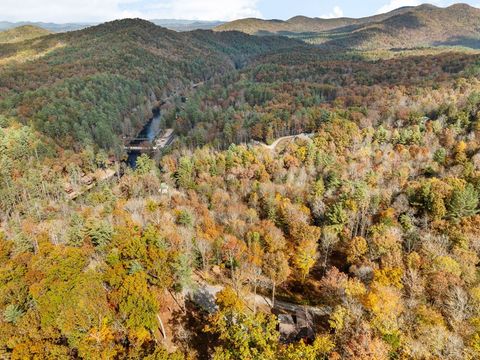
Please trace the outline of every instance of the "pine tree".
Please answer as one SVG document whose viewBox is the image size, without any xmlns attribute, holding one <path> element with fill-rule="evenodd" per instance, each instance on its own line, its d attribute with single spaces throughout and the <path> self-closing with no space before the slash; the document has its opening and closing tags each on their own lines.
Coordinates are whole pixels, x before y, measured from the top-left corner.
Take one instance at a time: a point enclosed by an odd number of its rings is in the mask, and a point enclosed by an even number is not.
<svg viewBox="0 0 480 360">
<path fill-rule="evenodd" d="M 15 324 L 23 314 L 23 312 L 18 305 L 13 304 L 9 304 L 5 309 L 3 314 L 4 318 L 5 321 L 11 323 Z"/>
<path fill-rule="evenodd" d="M 450 199 L 447 205 L 449 216 L 454 219 L 459 219 L 463 217 L 474 216 L 478 211 L 479 196 L 478 191 L 476 191 L 472 184 L 468 184 L 463 188 L 458 188 L 454 190 Z"/>
</svg>

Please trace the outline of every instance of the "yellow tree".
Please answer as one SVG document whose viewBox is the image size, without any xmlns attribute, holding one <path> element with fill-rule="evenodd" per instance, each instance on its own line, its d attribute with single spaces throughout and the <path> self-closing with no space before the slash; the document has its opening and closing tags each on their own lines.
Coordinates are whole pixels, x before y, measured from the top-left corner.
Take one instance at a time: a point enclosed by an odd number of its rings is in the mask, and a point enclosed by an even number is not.
<svg viewBox="0 0 480 360">
<path fill-rule="evenodd" d="M 318 240 L 320 237 L 320 227 L 312 226 L 301 221 L 290 224 L 290 232 L 295 244 L 295 252 L 293 256 L 293 262 L 299 273 L 301 279 L 304 281 L 315 264 L 318 258 Z"/>
<path fill-rule="evenodd" d="M 316 242 L 304 240 L 297 245 L 293 259 L 295 265 L 303 282 L 308 275 L 315 264 L 318 258 L 318 246 Z"/>
</svg>

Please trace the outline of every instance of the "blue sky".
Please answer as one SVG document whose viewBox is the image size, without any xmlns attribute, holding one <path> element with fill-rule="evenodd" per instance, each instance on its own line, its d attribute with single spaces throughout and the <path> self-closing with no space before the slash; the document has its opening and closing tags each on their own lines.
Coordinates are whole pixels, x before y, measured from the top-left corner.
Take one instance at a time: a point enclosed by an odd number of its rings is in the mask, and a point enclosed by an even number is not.
<svg viewBox="0 0 480 360">
<path fill-rule="evenodd" d="M 370 0 L 366 1 L 352 0 L 335 0 L 331 1 L 317 0 L 19 0 L 0 0 L 0 20 L 18 21 L 27 20 L 31 21 L 72 22 L 96 22 L 128 17 L 139 17 L 147 19 L 164 18 L 211 20 L 232 20 L 238 18 L 250 17 L 286 19 L 296 15 L 305 15 L 313 17 L 361 17 L 391 10 L 402 6 L 413 5 L 418 5 L 426 1 L 408 0 Z M 447 6 L 456 2 L 448 0 L 430 0 L 429 2 L 439 6 Z M 471 5 L 480 7 L 480 0 L 463 0 Z"/>
<path fill-rule="evenodd" d="M 291 17 L 295 14 L 301 14 L 319 17 L 332 17 L 340 15 L 351 17 L 359 17 L 368 16 L 380 12 L 380 9 L 385 8 L 393 9 L 403 6 L 418 5 L 427 1 L 417 1 L 405 0 L 407 1 L 373 0 L 364 1 L 354 0 L 320 1 L 310 0 L 263 0 L 258 2 L 258 10 L 267 18 L 273 18 L 286 19 Z M 440 6 L 448 6 L 456 1 L 440 1 L 430 0 L 430 3 L 435 3 Z M 480 1 L 470 1 L 469 3 L 473 5 L 480 3 Z"/>
<path fill-rule="evenodd" d="M 273 18 L 286 19 L 292 17 L 293 13 L 319 17 L 333 16 L 335 12 L 334 10 L 336 6 L 342 12 L 344 16 L 355 17 L 368 16 L 380 9 L 383 6 L 391 1 L 385 0 L 354 1 L 350 0 L 326 1 L 304 0 L 298 0 L 294 1 L 288 0 L 264 0 L 258 2 L 258 8 L 263 15 L 268 18 Z"/>
</svg>

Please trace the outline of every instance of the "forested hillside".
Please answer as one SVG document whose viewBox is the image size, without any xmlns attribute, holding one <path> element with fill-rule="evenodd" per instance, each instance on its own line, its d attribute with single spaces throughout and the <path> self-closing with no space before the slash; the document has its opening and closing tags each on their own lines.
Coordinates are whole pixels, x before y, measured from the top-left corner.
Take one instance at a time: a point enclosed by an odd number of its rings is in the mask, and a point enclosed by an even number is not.
<svg viewBox="0 0 480 360">
<path fill-rule="evenodd" d="M 389 112 L 385 112 L 387 105 L 381 105 L 379 110 L 372 112 L 367 111 L 380 103 L 385 104 L 391 100 L 382 93 L 390 86 L 400 87 L 414 94 L 420 88 L 437 86 L 447 79 L 464 77 L 465 72 L 475 74 L 478 70 L 478 55 L 451 52 L 438 55 L 401 57 L 379 62 L 361 61 L 356 58 L 341 60 L 326 56 L 324 52 L 312 49 L 298 53 L 283 52 L 258 58 L 256 62 L 244 71 L 219 79 L 200 89 L 184 108 L 175 113 L 175 118 L 170 119 L 178 134 L 184 135 L 188 145 L 195 147 L 211 143 L 224 148 L 233 143 L 249 142 L 251 139 L 269 143 L 279 137 L 294 134 L 314 132 L 326 115 L 321 108 L 334 101 L 344 107 L 346 111 L 352 111 L 358 115 L 368 116 L 370 121 L 376 121 L 380 124 L 388 120 Z"/>
<path fill-rule="evenodd" d="M 322 19 L 302 17 L 296 17 L 286 21 L 250 19 L 237 20 L 217 27 L 216 31 L 224 31 L 235 30 L 257 35 L 282 35 L 303 40 L 310 43 L 329 49 L 345 49 L 372 50 L 442 46 L 461 46 L 480 49 L 480 9 L 464 4 L 456 4 L 446 8 L 442 8 L 431 5 L 422 5 L 414 7 L 404 7 L 388 13 L 359 19 L 340 18 L 336 19 Z"/>
<path fill-rule="evenodd" d="M 215 33 L 208 31 L 176 33 L 139 20 L 122 20 L 72 33 L 51 35 L 15 44 L 0 44 L 0 359 L 121 359 L 310 360 L 479 359 L 480 353 L 480 64 L 479 53 L 438 49 L 392 53 L 329 51 L 282 37 L 256 37 L 236 32 Z M 139 128 L 149 116 L 154 103 L 183 88 L 162 111 L 162 127 L 174 128 L 175 142 L 155 156 L 141 155 L 134 170 L 118 163 L 124 154 L 121 137 Z M 114 175 L 102 177 L 108 169 Z"/>
<path fill-rule="evenodd" d="M 446 8 L 440 8 L 430 5 L 423 5 L 402 14 L 396 15 L 380 22 L 376 22 L 361 26 L 350 32 L 346 31 L 333 32 L 325 36 L 332 38 L 323 45 L 328 46 L 361 49 L 376 49 L 407 48 L 437 46 L 462 46 L 480 49 L 480 10 L 465 4 L 456 4 Z"/>
<path fill-rule="evenodd" d="M 16 43 L 0 47 L 0 64 L 4 65 L 0 74 L 0 111 L 7 115 L 17 116 L 19 120 L 61 143 L 62 147 L 69 148 L 76 145 L 92 142 L 106 149 L 114 147 L 120 134 L 132 135 L 149 115 L 156 100 L 166 97 L 169 93 L 193 83 L 206 80 L 214 76 L 245 65 L 254 54 L 289 46 L 296 46 L 296 42 L 281 38 L 260 39 L 239 33 L 215 33 L 204 31 L 179 33 L 162 28 L 142 20 L 124 20 L 93 27 L 80 31 L 54 35 L 16 45 Z"/>
</svg>

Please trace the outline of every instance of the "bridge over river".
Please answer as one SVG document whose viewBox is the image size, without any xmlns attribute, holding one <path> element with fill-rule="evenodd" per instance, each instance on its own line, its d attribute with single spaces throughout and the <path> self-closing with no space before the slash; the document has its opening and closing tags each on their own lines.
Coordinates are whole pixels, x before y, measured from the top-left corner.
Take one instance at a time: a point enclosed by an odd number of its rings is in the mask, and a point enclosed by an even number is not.
<svg viewBox="0 0 480 360">
<path fill-rule="evenodd" d="M 166 129 L 162 130 L 161 123 L 161 114 L 160 110 L 156 110 L 153 118 L 150 119 L 138 135 L 134 138 L 124 138 L 125 143 L 124 148 L 128 154 L 128 158 L 127 162 L 130 167 L 135 168 L 137 159 L 142 153 L 153 154 L 158 151 L 159 151 L 172 143 L 174 139 L 174 129 Z"/>
<path fill-rule="evenodd" d="M 160 150 L 164 148 L 172 143 L 174 139 L 174 129 L 165 129 L 162 134 L 156 137 L 152 140 L 148 138 L 137 138 L 124 147 L 127 152 L 131 152 L 134 151 L 142 153 L 153 152 Z"/>
</svg>

